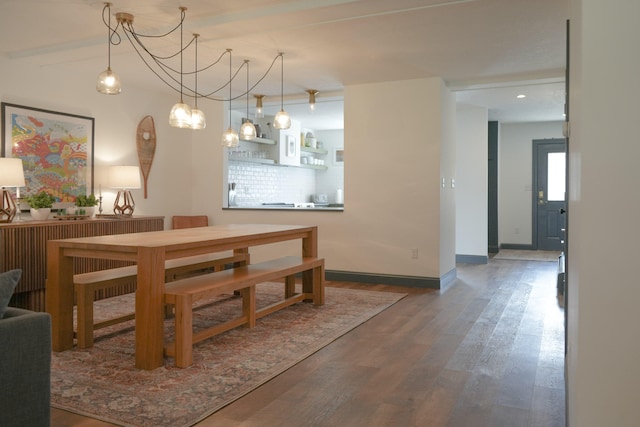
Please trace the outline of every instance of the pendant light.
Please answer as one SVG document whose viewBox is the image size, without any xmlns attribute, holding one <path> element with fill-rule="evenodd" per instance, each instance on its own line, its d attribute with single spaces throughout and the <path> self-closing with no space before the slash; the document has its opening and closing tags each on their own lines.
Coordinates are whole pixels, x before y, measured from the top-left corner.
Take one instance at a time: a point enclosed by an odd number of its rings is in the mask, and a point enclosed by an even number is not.
<svg viewBox="0 0 640 427">
<path fill-rule="evenodd" d="M 312 112 L 316 111 L 315 110 L 316 98 L 316 94 L 320 93 L 319 92 L 319 91 L 311 89 L 312 90 L 308 90 L 305 92 L 309 93 L 309 110 Z"/>
<path fill-rule="evenodd" d="M 198 65 L 197 61 L 198 55 L 198 40 L 199 34 L 194 33 L 195 45 L 195 108 L 191 110 L 191 128 L 195 130 L 200 130 L 206 128 L 206 119 L 203 111 L 198 109 L 198 84 L 197 86 L 198 78 Z"/>
<path fill-rule="evenodd" d="M 244 60 L 247 69 L 246 94 L 246 118 L 240 129 L 240 134 L 243 140 L 251 140 L 257 137 L 257 133 L 256 129 L 254 125 L 249 119 L 249 60 Z"/>
<path fill-rule="evenodd" d="M 185 7 L 180 7 L 181 14 L 180 31 L 180 48 L 181 46 L 180 55 L 180 102 L 175 104 L 170 112 L 169 123 L 171 126 L 181 128 L 191 128 L 191 110 L 189 106 L 183 102 L 183 27 L 184 15 L 187 8 Z"/>
<path fill-rule="evenodd" d="M 274 124 L 273 124 L 276 129 L 289 129 L 291 126 L 291 119 L 289 115 L 284 111 L 283 102 L 283 85 L 284 77 L 283 66 L 284 68 L 283 61 L 283 57 L 284 53 L 280 51 L 279 55 L 281 58 L 281 109 L 276 115 L 274 119 Z"/>
<path fill-rule="evenodd" d="M 263 118 L 264 116 L 263 103 L 263 99 L 266 95 L 256 94 L 254 96 L 256 99 L 256 108 L 255 117 L 258 118 Z"/>
<path fill-rule="evenodd" d="M 231 148 L 239 146 L 239 137 L 237 132 L 233 130 L 231 122 L 232 114 L 231 108 L 232 96 L 232 49 L 226 49 L 229 54 L 229 128 L 223 133 L 222 138 L 222 145 Z"/>
<path fill-rule="evenodd" d="M 103 10 L 103 20 L 104 18 L 104 9 L 108 9 L 108 68 L 98 76 L 96 87 L 97 91 L 104 94 L 113 95 L 121 93 L 121 83 L 119 77 L 112 70 L 110 66 L 111 29 L 111 15 L 110 11 L 111 3 L 105 2 Z"/>
</svg>

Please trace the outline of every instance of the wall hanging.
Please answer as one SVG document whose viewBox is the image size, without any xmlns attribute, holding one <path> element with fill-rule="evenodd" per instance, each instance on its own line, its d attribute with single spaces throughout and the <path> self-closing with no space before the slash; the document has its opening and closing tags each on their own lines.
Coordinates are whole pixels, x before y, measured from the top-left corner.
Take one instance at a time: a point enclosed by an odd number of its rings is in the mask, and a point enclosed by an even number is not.
<svg viewBox="0 0 640 427">
<path fill-rule="evenodd" d="M 144 184 L 144 197 L 146 200 L 148 196 L 147 183 L 154 157 L 156 148 L 156 135 L 153 117 L 147 114 L 140 122 L 137 128 L 136 139 L 138 156 L 140 168 L 143 178 Z"/>
</svg>

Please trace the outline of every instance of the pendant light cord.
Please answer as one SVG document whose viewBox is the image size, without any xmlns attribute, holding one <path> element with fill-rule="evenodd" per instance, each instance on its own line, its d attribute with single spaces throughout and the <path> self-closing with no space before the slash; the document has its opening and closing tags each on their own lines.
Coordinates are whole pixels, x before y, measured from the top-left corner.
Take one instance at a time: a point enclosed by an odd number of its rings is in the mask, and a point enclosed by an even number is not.
<svg viewBox="0 0 640 427">
<path fill-rule="evenodd" d="M 281 109 L 284 110 L 283 105 L 283 91 L 284 73 L 283 69 L 284 65 L 283 58 L 284 53 L 280 51 L 279 55 L 281 58 Z"/>
<path fill-rule="evenodd" d="M 246 85 L 247 89 L 246 96 L 246 110 L 247 120 L 249 120 L 249 60 L 245 60 L 246 66 L 247 66 L 246 79 Z"/>
<path fill-rule="evenodd" d="M 233 128 L 232 127 L 232 120 L 231 122 L 232 114 L 231 110 L 232 96 L 232 49 L 226 49 L 229 54 L 229 129 Z"/>
<path fill-rule="evenodd" d="M 199 34 L 194 34 L 195 42 L 195 90 L 194 94 L 195 102 L 195 107 L 197 111 L 198 105 L 198 61 L 197 63 L 198 57 L 198 40 Z"/>
<path fill-rule="evenodd" d="M 108 17 L 109 15 L 108 22 L 109 22 L 108 29 L 108 69 L 110 69 L 110 61 L 111 41 L 111 16 L 110 9 L 111 3 L 106 3 L 105 5 L 108 9 Z"/>
<path fill-rule="evenodd" d="M 181 12 L 180 33 L 180 48 L 181 46 L 180 55 L 180 102 L 183 103 L 183 47 L 183 26 L 184 16 L 186 8 L 184 7 L 180 7 Z"/>
</svg>

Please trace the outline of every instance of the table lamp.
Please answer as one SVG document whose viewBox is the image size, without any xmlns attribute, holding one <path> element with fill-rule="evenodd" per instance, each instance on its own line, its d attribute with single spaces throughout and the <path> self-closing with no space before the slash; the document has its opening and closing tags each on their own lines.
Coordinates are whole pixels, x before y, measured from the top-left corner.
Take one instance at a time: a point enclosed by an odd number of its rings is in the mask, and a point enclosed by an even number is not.
<svg viewBox="0 0 640 427">
<path fill-rule="evenodd" d="M 111 187 L 119 189 L 114 204 L 114 213 L 117 215 L 131 216 L 134 212 L 135 202 L 129 189 L 141 189 L 140 170 L 138 166 L 112 166 L 109 170 L 109 183 Z"/>
<path fill-rule="evenodd" d="M 0 223 L 10 223 L 13 219 L 17 211 L 16 205 L 12 198 L 10 192 L 4 188 L 7 187 L 15 187 L 17 188 L 25 186 L 25 180 L 22 159 L 16 158 L 0 158 L 0 182 L 2 202 L 0 212 Z M 16 198 L 19 199 L 19 190 L 18 188 Z"/>
</svg>

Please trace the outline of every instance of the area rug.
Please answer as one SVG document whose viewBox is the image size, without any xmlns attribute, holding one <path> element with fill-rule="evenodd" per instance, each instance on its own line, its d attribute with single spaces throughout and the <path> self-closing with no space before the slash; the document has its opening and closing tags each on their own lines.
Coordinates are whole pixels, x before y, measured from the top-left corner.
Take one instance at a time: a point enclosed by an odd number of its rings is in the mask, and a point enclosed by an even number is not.
<svg viewBox="0 0 640 427">
<path fill-rule="evenodd" d="M 194 364 L 186 369 L 175 368 L 173 358 L 165 358 L 164 366 L 152 371 L 137 370 L 134 366 L 134 326 L 132 321 L 96 331 L 95 345 L 90 349 L 75 349 L 52 354 L 51 406 L 123 426 L 191 426 L 279 374 L 402 299 L 406 294 L 326 287 L 326 305 L 317 307 L 309 303 L 299 303 L 257 320 L 256 328 L 238 328 L 194 345 Z M 202 328 L 239 313 L 241 299 L 229 294 L 201 304 L 194 312 L 194 329 Z M 96 302 L 95 307 L 96 321 L 133 310 L 133 294 Z M 268 283 L 257 286 L 257 306 L 265 306 L 283 297 L 283 283 Z M 173 321 L 168 319 L 165 323 L 165 340 L 173 340 Z"/>
<path fill-rule="evenodd" d="M 526 250 L 506 249 L 500 249 L 499 253 L 494 256 L 493 259 L 529 261 L 557 262 L 561 252 L 559 251 Z"/>
</svg>

